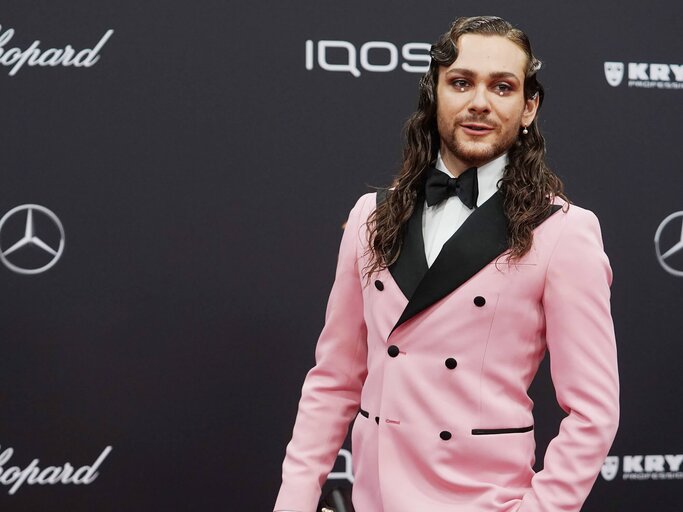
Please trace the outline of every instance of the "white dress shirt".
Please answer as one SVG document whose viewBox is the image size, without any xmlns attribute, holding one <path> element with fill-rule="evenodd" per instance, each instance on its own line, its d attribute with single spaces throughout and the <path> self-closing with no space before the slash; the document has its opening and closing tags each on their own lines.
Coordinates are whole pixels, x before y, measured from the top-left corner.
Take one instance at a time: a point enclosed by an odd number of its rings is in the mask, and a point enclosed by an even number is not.
<svg viewBox="0 0 683 512">
<path fill-rule="evenodd" d="M 436 205 L 429 207 L 425 201 L 422 220 L 423 238 L 427 263 L 430 268 L 446 241 L 455 233 L 474 210 L 470 210 L 457 196 L 453 196 Z M 498 189 L 498 182 L 503 176 L 504 169 L 508 162 L 506 153 L 477 169 L 478 188 L 479 192 L 477 202 L 478 207 L 493 195 Z M 450 176 L 455 177 L 448 171 L 439 153 L 437 160 L 436 168 Z"/>
</svg>

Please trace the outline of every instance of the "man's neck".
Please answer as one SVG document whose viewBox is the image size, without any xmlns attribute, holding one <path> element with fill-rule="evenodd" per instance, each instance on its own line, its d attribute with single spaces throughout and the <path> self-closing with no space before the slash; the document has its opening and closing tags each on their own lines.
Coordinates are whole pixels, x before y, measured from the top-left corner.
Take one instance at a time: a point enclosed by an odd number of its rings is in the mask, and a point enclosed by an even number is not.
<svg viewBox="0 0 683 512">
<path fill-rule="evenodd" d="M 490 177 L 495 177 L 495 181 L 501 178 L 508 163 L 507 153 L 504 153 L 489 161 L 477 166 L 477 173 L 480 180 L 486 180 Z M 459 177 L 451 171 L 445 162 L 444 155 L 439 151 L 437 157 L 436 168 L 452 177 Z M 469 164 L 468 168 L 474 166 Z M 463 169 L 462 173 L 467 169 Z"/>
<path fill-rule="evenodd" d="M 457 177 L 470 167 L 467 163 L 454 156 L 450 151 L 443 151 L 439 154 L 443 163 L 449 172 L 455 177 Z"/>
</svg>

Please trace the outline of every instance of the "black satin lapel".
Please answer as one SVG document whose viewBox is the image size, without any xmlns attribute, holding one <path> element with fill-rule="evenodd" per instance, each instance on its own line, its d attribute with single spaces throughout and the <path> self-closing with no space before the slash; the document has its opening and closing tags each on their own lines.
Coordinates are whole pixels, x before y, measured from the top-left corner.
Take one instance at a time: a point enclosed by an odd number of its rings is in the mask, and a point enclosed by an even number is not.
<svg viewBox="0 0 683 512">
<path fill-rule="evenodd" d="M 504 212 L 503 193 L 499 191 L 472 213 L 457 231 L 445 244 L 431 267 L 427 266 L 422 227 L 422 216 L 424 205 L 424 197 L 419 197 L 414 211 L 406 226 L 400 255 L 395 263 L 388 268 L 392 276 L 409 302 L 392 331 L 456 289 L 498 256 L 509 248 L 507 237 L 507 219 Z M 535 227 L 539 225 L 560 209 L 561 205 L 552 205 L 546 216 Z M 387 190 L 380 190 L 377 194 L 377 206 L 386 198 Z"/>
<path fill-rule="evenodd" d="M 392 331 L 456 289 L 509 248 L 507 237 L 507 219 L 504 212 L 503 194 L 499 191 L 474 211 L 456 232 L 444 245 L 440 253 L 421 281 Z M 559 209 L 560 205 L 553 205 L 544 221 Z"/>
<path fill-rule="evenodd" d="M 503 196 L 499 191 L 473 212 L 446 243 L 422 280 L 392 331 L 457 288 L 508 248 L 507 237 L 507 222 L 503 208 Z"/>
<path fill-rule="evenodd" d="M 424 247 L 422 224 L 422 219 L 424 204 L 424 197 L 418 196 L 414 210 L 404 229 L 401 250 L 397 259 L 389 268 L 391 275 L 406 298 L 410 299 L 428 270 Z M 386 192 L 377 194 L 377 204 L 384 200 Z"/>
</svg>

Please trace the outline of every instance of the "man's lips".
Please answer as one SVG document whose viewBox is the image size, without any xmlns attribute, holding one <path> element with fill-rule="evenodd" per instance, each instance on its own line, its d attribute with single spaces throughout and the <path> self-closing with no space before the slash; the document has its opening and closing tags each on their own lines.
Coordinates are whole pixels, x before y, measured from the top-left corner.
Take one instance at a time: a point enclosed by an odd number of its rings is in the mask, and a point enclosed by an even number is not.
<svg viewBox="0 0 683 512">
<path fill-rule="evenodd" d="M 461 126 L 464 132 L 471 135 L 485 135 L 493 131 L 494 127 L 486 124 L 480 123 L 463 123 L 459 126 Z"/>
</svg>

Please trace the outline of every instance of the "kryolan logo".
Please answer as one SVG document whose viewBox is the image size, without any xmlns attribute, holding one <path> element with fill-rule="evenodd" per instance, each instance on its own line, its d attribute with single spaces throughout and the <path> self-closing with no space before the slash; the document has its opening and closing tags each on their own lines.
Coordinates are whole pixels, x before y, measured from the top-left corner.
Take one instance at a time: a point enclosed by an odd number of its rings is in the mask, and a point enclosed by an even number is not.
<svg viewBox="0 0 683 512">
<path fill-rule="evenodd" d="M 608 456 L 604 462 L 601 470 L 601 474 L 605 480 L 610 481 L 614 480 L 618 472 L 619 466 L 619 456 Z"/>
<path fill-rule="evenodd" d="M 15 33 L 14 28 L 8 28 L 3 32 L 0 24 L 0 64 L 9 68 L 9 76 L 15 76 L 24 66 L 53 67 L 58 66 L 91 67 L 98 62 L 100 57 L 99 53 L 114 32 L 112 29 L 108 30 L 92 48 L 77 50 L 68 44 L 63 48 L 40 48 L 40 41 L 36 40 L 24 49 L 17 47 L 10 47 L 10 43 Z"/>
<path fill-rule="evenodd" d="M 635 63 L 631 62 L 626 65 L 622 62 L 617 62 L 609 61 L 604 63 L 604 71 L 607 82 L 613 87 L 617 87 L 622 83 L 625 71 L 627 71 L 627 83 L 628 87 L 650 88 L 673 89 L 683 89 L 683 65 L 671 64 L 643 63 Z"/>
<path fill-rule="evenodd" d="M 39 459 L 35 459 L 23 469 L 18 466 L 8 466 L 8 462 L 12 458 L 14 451 L 10 446 L 0 453 L 0 484 L 10 486 L 7 494 L 14 495 L 22 485 L 45 485 L 68 484 L 86 485 L 90 484 L 99 476 L 98 469 L 112 450 L 112 446 L 107 446 L 93 463 L 76 468 L 67 462 L 61 466 L 47 466 L 43 468 L 39 467 Z"/>
<path fill-rule="evenodd" d="M 606 458 L 601 469 L 601 476 L 607 481 L 611 481 L 615 479 L 619 473 L 621 467 L 622 480 L 678 480 L 683 479 L 683 472 L 681 472 L 681 466 L 683 463 L 683 454 L 668 454 L 666 455 L 638 455 L 610 456 Z"/>
<path fill-rule="evenodd" d="M 317 61 L 318 67 L 326 71 L 347 73 L 359 78 L 363 72 L 390 72 L 395 70 L 399 67 L 406 72 L 423 73 L 428 70 L 431 58 L 429 52 L 431 47 L 430 43 L 412 42 L 404 44 L 400 49 L 393 43 L 385 41 L 370 41 L 363 44 L 358 49 L 352 42 L 340 40 L 322 40 L 315 42 L 308 39 L 305 44 L 305 66 L 307 70 L 313 70 Z"/>
<path fill-rule="evenodd" d="M 607 81 L 611 86 L 616 87 L 622 82 L 624 70 L 624 64 L 621 62 L 604 62 L 604 68 L 605 74 Z"/>
</svg>

